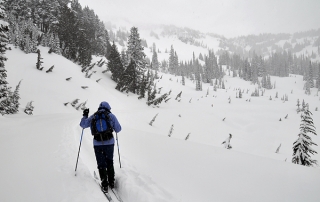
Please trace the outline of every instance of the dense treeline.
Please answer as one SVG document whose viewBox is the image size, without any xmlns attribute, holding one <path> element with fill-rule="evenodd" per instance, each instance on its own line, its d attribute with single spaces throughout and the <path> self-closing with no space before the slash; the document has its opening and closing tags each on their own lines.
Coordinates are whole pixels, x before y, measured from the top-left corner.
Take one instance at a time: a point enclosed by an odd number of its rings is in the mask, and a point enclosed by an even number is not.
<svg viewBox="0 0 320 202">
<path fill-rule="evenodd" d="M 6 3 L 5 7 L 7 11 L 7 17 L 9 24 L 9 39 L 11 43 L 28 53 L 37 51 L 37 46 L 41 45 L 50 47 L 50 51 L 60 54 L 84 67 L 90 64 L 92 55 L 100 55 L 108 57 L 111 45 L 109 41 L 109 36 L 104 24 L 93 11 L 87 7 L 82 8 L 78 1 L 74 0 L 70 2 L 66 0 L 34 0 L 30 1 L 22 0 L 11 0 Z"/>
<path fill-rule="evenodd" d="M 250 60 L 251 68 L 256 69 L 259 77 L 264 73 L 266 73 L 274 76 L 285 77 L 289 76 L 289 74 L 296 74 L 305 76 L 309 74 L 309 64 L 311 60 L 309 57 L 303 56 L 298 57 L 290 52 L 284 51 L 281 53 L 272 53 L 268 58 L 264 58 L 260 56 L 254 52 L 250 59 L 243 59 L 240 55 L 234 54 L 229 54 L 229 52 L 223 52 L 219 59 L 219 64 L 230 66 L 234 70 L 236 70 L 240 72 L 243 71 L 245 60 Z M 318 73 L 318 62 L 312 62 L 311 65 L 312 66 L 311 73 L 316 80 Z"/>
<path fill-rule="evenodd" d="M 153 80 L 157 77 L 153 72 L 146 71 L 147 65 L 143 47 L 147 47 L 147 42 L 140 38 L 137 28 L 133 27 L 130 31 L 130 33 L 119 30 L 115 33 L 111 32 L 111 37 L 122 45 L 127 44 L 127 49 L 122 49 L 120 54 L 115 43 L 111 47 L 109 35 L 104 24 L 93 11 L 87 7 L 82 8 L 77 0 L 67 1 L 69 0 L 20 0 L 4 1 L 0 0 L 3 6 L 3 17 L 7 22 L 5 43 L 10 43 L 18 47 L 26 53 L 38 53 L 38 63 L 40 68 L 40 61 L 41 57 L 37 47 L 40 45 L 50 47 L 49 53 L 53 52 L 61 55 L 81 65 L 83 70 L 87 69 L 90 65 L 93 55 L 105 56 L 108 60 L 108 66 L 107 70 L 111 71 L 112 78 L 117 84 L 116 89 L 123 92 L 131 92 L 139 95 L 139 99 L 144 98 L 146 93 L 148 93 L 148 105 L 152 104 L 157 105 L 168 96 L 165 94 L 156 98 L 156 89 Z M 12 94 L 6 85 L 4 68 L 0 68 L 2 87 L 8 90 L 2 96 L 0 101 L 4 100 L 8 103 L 1 102 L 0 104 L 9 105 L 9 99 L 4 98 Z M 0 109 L 2 114 L 8 114 L 8 109 L 5 113 L 3 108 Z"/>
<path fill-rule="evenodd" d="M 311 62 L 311 58 L 302 55 L 299 57 L 289 51 L 284 51 L 280 53 L 276 52 L 271 54 L 269 57 L 265 58 L 253 52 L 250 58 L 244 58 L 237 54 L 230 54 L 228 51 L 220 52 L 219 61 L 213 51 L 209 50 L 207 55 L 200 54 L 198 58 L 193 55 L 193 59 L 189 61 L 178 61 L 178 55 L 171 45 L 171 48 L 168 61 L 164 60 L 158 65 L 160 70 L 177 76 L 182 76 L 181 82 L 184 86 L 184 81 L 185 77 L 189 78 L 196 81 L 196 90 L 202 90 L 201 82 L 208 83 L 215 86 L 223 88 L 224 85 L 223 78 L 226 72 L 235 77 L 239 77 L 247 81 L 251 81 L 253 84 L 257 84 L 262 87 L 268 89 L 274 88 L 275 86 L 271 81 L 270 76 L 288 77 L 291 74 L 303 75 L 304 82 L 306 80 L 305 89 L 307 94 L 311 93 L 309 89 L 315 87 L 320 89 L 320 64 L 317 62 Z M 222 65 L 227 65 L 227 71 L 223 71 Z"/>
<path fill-rule="evenodd" d="M 1 115 L 8 114 L 12 114 L 17 112 L 19 107 L 19 89 L 21 81 L 19 83 L 14 91 L 12 91 L 11 87 L 8 86 L 8 83 L 6 79 L 7 77 L 7 72 L 5 68 L 5 63 L 4 63 L 7 59 L 5 55 L 5 53 L 7 49 L 7 45 L 9 41 L 8 38 L 8 33 L 9 29 L 8 24 L 5 20 L 6 20 L 6 13 L 4 8 L 5 2 L 2 0 L 0 0 L 0 113 Z"/>
<path fill-rule="evenodd" d="M 111 47 L 107 30 L 105 28 L 104 24 L 93 11 L 87 7 L 82 8 L 77 0 L 9 0 L 11 1 L 0 0 L 0 114 L 12 114 L 18 112 L 19 104 L 19 92 L 20 82 L 13 92 L 6 81 L 7 74 L 4 65 L 4 61 L 8 59 L 5 57 L 6 45 L 10 43 L 27 53 L 36 53 L 40 54 L 37 47 L 40 45 L 50 47 L 49 53 L 60 54 L 84 67 L 90 66 L 92 55 L 100 55 L 109 58 Z M 40 61 L 37 66 L 40 66 Z"/>
</svg>

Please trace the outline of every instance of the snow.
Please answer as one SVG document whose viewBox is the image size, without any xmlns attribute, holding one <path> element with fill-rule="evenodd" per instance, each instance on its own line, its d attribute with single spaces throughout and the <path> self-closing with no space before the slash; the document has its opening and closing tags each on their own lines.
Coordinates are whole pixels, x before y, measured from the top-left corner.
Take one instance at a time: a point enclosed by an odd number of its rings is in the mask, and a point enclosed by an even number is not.
<svg viewBox="0 0 320 202">
<path fill-rule="evenodd" d="M 116 145 L 114 160 L 117 186 L 123 201 L 156 202 L 171 201 L 169 202 L 214 201 L 224 202 L 233 201 L 245 202 L 266 201 L 305 201 L 316 202 L 320 200 L 320 167 L 305 167 L 291 163 L 293 142 L 298 139 L 301 117 L 295 112 L 297 99 L 309 103 L 310 109 L 318 135 L 309 134 L 314 142 L 320 146 L 319 130 L 320 126 L 319 112 L 314 110 L 320 103 L 315 88 L 311 89 L 311 96 L 304 95 L 302 76 L 294 75 L 287 78 L 271 77 L 272 83 L 276 82 L 276 89 L 266 90 L 263 97 L 250 97 L 251 93 L 257 87 L 241 79 L 225 76 L 226 89 L 219 89 L 215 92 L 211 86 L 204 84 L 201 92 L 195 91 L 195 84 L 186 79 L 186 86 L 180 85 L 181 78 L 160 73 L 164 77 L 157 82 L 157 87 L 163 87 L 161 93 L 172 91 L 169 103 L 162 103 L 159 108 L 148 107 L 145 100 L 138 100 L 136 95 L 126 95 L 115 90 L 115 84 L 110 78 L 110 74 L 101 74 L 105 67 L 93 67 L 96 72 L 90 79 L 84 77 L 79 66 L 61 56 L 48 53 L 48 48 L 40 47 L 44 70 L 40 71 L 35 68 L 37 53 L 26 54 L 12 46 L 7 52 L 6 68 L 8 75 L 7 81 L 13 88 L 22 80 L 20 90 L 20 111 L 17 115 L 0 116 L 0 175 L 1 201 L 107 201 L 92 178 L 96 166 L 91 135 L 88 129 L 84 130 L 77 170 L 75 175 L 75 166 L 82 130 L 79 125 L 82 113 L 71 106 L 62 104 L 78 98 L 80 103 L 86 101 L 92 115 L 101 101 L 108 101 L 123 129 L 118 135 L 122 168 L 120 168 Z M 34 111 L 32 116 L 24 115 L 23 110 L 29 101 L 33 101 Z M 232 133 L 231 145 L 233 149 L 227 150 L 221 143 Z M 236 98 L 236 88 L 244 90 L 242 99 Z M 174 46 L 178 50 L 188 49 L 183 44 Z M 315 154 L 310 157 L 320 162 L 320 154 Z M 176 95 L 182 91 L 181 102 L 175 100 Z M 44 72 L 53 65 L 56 66 L 50 74 Z M 286 94 L 290 100 L 283 102 L 281 97 Z M 158 115 L 151 127 L 149 123 L 157 113 Z M 168 137 L 169 129 L 174 125 L 172 136 Z M 314 150 L 320 153 L 319 146 L 313 146 Z M 280 153 L 274 153 L 281 143 Z M 94 57 L 94 61 L 98 61 L 101 57 Z M 279 98 L 274 98 L 278 91 Z M 189 133 L 189 140 L 184 140 Z M 95 81 L 102 77 L 100 83 Z M 210 92 L 206 98 L 207 88 Z M 69 77 L 73 78 L 69 81 L 65 81 Z M 80 87 L 88 86 L 87 90 Z"/>
</svg>

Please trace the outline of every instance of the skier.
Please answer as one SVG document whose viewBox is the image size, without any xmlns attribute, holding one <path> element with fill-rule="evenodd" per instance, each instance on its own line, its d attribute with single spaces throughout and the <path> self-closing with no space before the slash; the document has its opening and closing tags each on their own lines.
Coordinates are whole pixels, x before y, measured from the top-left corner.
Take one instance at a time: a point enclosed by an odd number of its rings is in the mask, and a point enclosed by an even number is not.
<svg viewBox="0 0 320 202">
<path fill-rule="evenodd" d="M 80 125 L 82 128 L 86 128 L 90 127 L 93 138 L 94 151 L 95 153 L 97 164 L 97 168 L 98 168 L 101 181 L 101 184 L 103 191 L 108 192 L 108 185 L 110 188 L 114 188 L 115 173 L 113 163 L 114 145 L 115 141 L 112 132 L 113 130 L 117 133 L 121 131 L 121 126 L 117 119 L 115 115 L 110 112 L 111 108 L 108 102 L 103 101 L 100 104 L 97 112 L 89 117 L 88 118 L 89 109 L 83 109 L 83 117 L 81 120 Z M 96 114 L 101 112 L 109 117 L 108 125 L 112 128 L 106 135 L 97 134 L 95 127 L 95 122 L 97 118 Z"/>
</svg>

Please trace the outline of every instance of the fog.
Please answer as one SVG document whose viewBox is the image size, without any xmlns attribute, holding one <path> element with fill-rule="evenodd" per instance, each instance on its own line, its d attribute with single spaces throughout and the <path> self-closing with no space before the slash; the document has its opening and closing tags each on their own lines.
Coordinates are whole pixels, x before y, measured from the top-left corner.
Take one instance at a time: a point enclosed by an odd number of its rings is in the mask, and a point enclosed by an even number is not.
<svg viewBox="0 0 320 202">
<path fill-rule="evenodd" d="M 189 0 L 78 0 L 83 7 L 88 6 L 95 11 L 101 20 L 114 22 L 115 25 L 119 21 L 126 21 L 136 26 L 142 23 L 165 24 L 172 24 L 178 26 L 192 28 L 204 32 L 209 32 L 231 37 L 243 35 L 266 33 L 291 33 L 320 28 L 320 0 L 229 0 L 197 0 L 199 1 Z"/>
</svg>

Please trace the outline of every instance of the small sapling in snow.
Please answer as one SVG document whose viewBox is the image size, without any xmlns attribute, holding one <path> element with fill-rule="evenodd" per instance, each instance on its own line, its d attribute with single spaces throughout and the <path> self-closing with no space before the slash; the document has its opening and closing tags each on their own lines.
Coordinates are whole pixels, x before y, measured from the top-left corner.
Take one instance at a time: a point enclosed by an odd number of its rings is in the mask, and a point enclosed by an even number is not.
<svg viewBox="0 0 320 202">
<path fill-rule="evenodd" d="M 191 132 L 190 134 L 189 132 L 185 139 L 186 140 L 188 140 L 190 136 Z"/>
<path fill-rule="evenodd" d="M 158 113 L 157 113 L 150 122 L 149 124 L 151 127 L 154 121 L 155 121 L 157 116 L 158 116 Z"/>
<path fill-rule="evenodd" d="M 178 100 L 176 99 L 181 98 L 182 91 L 176 96 L 175 100 Z"/>
<path fill-rule="evenodd" d="M 31 102 L 28 102 L 24 110 L 24 112 L 28 115 L 33 115 L 33 111 L 34 107 L 32 104 L 33 101 L 29 101 Z"/>
<path fill-rule="evenodd" d="M 280 144 L 277 149 L 275 153 L 279 153 L 280 147 L 281 149 L 281 144 Z"/>
<path fill-rule="evenodd" d="M 226 140 L 221 143 L 225 145 L 223 146 L 227 149 L 231 149 L 233 147 L 230 145 L 231 137 L 232 139 L 232 134 L 229 134 L 229 136 Z"/>
<path fill-rule="evenodd" d="M 169 132 L 168 136 L 171 137 L 172 133 L 174 129 L 174 125 L 172 123 L 172 125 Z"/>
<path fill-rule="evenodd" d="M 52 71 L 54 67 L 54 65 L 52 66 L 45 72 L 48 73 L 52 72 Z"/>
<path fill-rule="evenodd" d="M 71 102 L 71 106 L 75 107 L 76 105 L 79 101 L 79 99 L 76 99 Z"/>
</svg>

